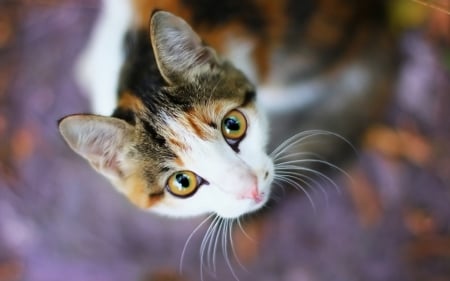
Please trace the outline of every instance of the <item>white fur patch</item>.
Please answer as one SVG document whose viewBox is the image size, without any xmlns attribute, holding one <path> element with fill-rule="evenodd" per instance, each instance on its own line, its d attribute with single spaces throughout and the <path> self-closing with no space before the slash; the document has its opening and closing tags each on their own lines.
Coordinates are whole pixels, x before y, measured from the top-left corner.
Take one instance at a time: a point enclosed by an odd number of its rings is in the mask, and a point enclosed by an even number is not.
<svg viewBox="0 0 450 281">
<path fill-rule="evenodd" d="M 226 142 L 222 136 L 220 130 L 217 130 L 217 138 L 209 140 L 202 140 L 177 121 L 166 117 L 166 121 L 170 130 L 177 133 L 178 139 L 189 144 L 190 149 L 177 154 L 185 165 L 176 168 L 180 170 L 189 170 L 206 180 L 209 184 L 203 184 L 193 196 L 186 198 L 178 198 L 167 193 L 164 199 L 150 209 L 160 214 L 178 217 L 193 216 L 214 212 L 223 217 L 234 218 L 258 209 L 266 202 L 269 197 L 273 173 L 273 163 L 265 152 L 265 148 L 267 137 L 267 125 L 262 117 L 257 115 L 254 110 L 240 109 L 246 116 L 249 125 L 246 136 L 239 145 L 240 152 L 236 153 Z M 258 191 L 262 196 L 262 201 L 257 201 L 243 196 L 253 189 L 257 185 Z"/>
<path fill-rule="evenodd" d="M 103 115 L 110 115 L 113 111 L 116 105 L 117 93 L 117 83 L 120 69 L 122 65 L 124 58 L 122 51 L 123 42 L 123 38 L 132 20 L 132 10 L 130 0 L 104 0 L 101 12 L 98 19 L 86 48 L 81 55 L 75 69 L 76 78 L 81 86 L 88 95 L 91 102 L 92 109 L 95 113 Z"/>
</svg>

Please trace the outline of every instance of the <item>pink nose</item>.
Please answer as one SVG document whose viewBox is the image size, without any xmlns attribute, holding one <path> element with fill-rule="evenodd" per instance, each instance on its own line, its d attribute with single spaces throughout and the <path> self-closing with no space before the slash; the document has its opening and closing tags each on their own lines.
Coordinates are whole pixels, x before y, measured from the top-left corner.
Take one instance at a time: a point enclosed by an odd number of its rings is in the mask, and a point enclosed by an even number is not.
<svg viewBox="0 0 450 281">
<path fill-rule="evenodd" d="M 259 187 L 255 184 L 252 188 L 243 193 L 240 197 L 240 199 L 251 199 L 255 201 L 256 203 L 260 203 L 263 199 L 263 193 L 259 192 L 258 188 Z"/>
</svg>

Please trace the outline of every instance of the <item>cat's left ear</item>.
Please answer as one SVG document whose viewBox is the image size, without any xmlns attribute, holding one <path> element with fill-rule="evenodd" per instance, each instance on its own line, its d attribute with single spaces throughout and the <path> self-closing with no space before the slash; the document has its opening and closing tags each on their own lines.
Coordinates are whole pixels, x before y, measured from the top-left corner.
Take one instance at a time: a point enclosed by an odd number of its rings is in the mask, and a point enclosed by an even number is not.
<svg viewBox="0 0 450 281">
<path fill-rule="evenodd" d="M 219 63 L 216 53 L 213 49 L 203 44 L 201 39 L 184 20 L 168 12 L 162 11 L 157 11 L 152 16 L 150 26 L 150 33 L 151 41 L 158 67 L 162 75 L 169 84 L 172 84 L 192 79 L 198 75 L 210 71 Z"/>
<path fill-rule="evenodd" d="M 123 162 L 126 152 L 125 147 L 132 133 L 132 128 L 125 121 L 116 118 L 93 115 L 72 115 L 66 117 L 59 121 L 59 130 L 64 139 L 73 150 L 84 158 L 99 172 L 111 180 L 116 180 L 120 179 L 123 173 Z"/>
</svg>

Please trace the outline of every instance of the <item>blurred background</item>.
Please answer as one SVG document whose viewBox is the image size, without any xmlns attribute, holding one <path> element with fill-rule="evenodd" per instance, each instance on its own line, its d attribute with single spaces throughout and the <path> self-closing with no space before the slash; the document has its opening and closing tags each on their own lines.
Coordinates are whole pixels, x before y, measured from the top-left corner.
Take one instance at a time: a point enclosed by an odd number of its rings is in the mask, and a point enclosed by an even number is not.
<svg viewBox="0 0 450 281">
<path fill-rule="evenodd" d="M 200 245 L 207 226 L 199 228 L 187 245 L 183 263 L 183 275 L 179 274 L 180 257 L 187 239 L 203 219 L 169 220 L 137 210 L 118 194 L 111 192 L 109 184 L 64 144 L 57 131 L 57 120 L 65 115 L 78 112 L 89 112 L 89 102 L 75 82 L 73 76 L 73 65 L 86 42 L 101 6 L 99 0 L 0 0 L 0 281 L 42 281 L 77 280 L 196 281 L 201 279 Z M 331 175 L 341 189 L 340 194 L 330 187 L 327 201 L 321 192 L 310 191 L 318 209 L 314 210 L 306 197 L 300 193 L 278 198 L 277 204 L 262 216 L 244 225 L 251 241 L 237 227 L 233 237 L 236 253 L 247 269 L 243 270 L 235 261 L 230 262 L 241 280 L 323 281 L 328 280 L 356 281 L 395 280 L 439 281 L 450 280 L 450 8 L 448 0 L 432 1 L 394 0 L 389 2 L 389 30 L 393 35 L 400 62 L 392 87 L 392 97 L 383 116 L 366 130 L 358 155 L 344 166 L 354 181 L 338 173 Z M 215 273 L 203 267 L 203 280 L 235 280 L 219 248 L 217 255 Z"/>
</svg>

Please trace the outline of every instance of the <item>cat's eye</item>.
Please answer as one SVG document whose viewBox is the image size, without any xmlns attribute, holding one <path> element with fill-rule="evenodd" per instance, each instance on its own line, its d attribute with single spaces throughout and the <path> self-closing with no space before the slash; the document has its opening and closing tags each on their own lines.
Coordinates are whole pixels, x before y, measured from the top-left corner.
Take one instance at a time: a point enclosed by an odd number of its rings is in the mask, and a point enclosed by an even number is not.
<svg viewBox="0 0 450 281">
<path fill-rule="evenodd" d="M 192 195 L 196 192 L 198 188 L 204 181 L 194 173 L 190 171 L 180 171 L 171 175 L 168 180 L 166 187 L 169 192 L 174 195 L 178 197 L 187 197 Z"/>
<path fill-rule="evenodd" d="M 230 145 L 236 150 L 234 146 L 236 146 L 240 140 L 244 137 L 247 129 L 247 121 L 243 113 L 238 110 L 232 110 L 224 117 L 221 126 L 222 133 L 229 145 Z"/>
</svg>

